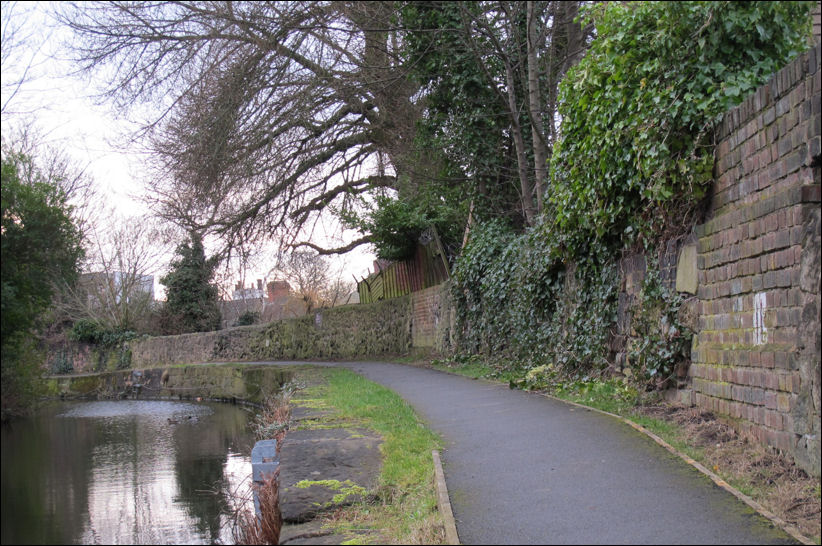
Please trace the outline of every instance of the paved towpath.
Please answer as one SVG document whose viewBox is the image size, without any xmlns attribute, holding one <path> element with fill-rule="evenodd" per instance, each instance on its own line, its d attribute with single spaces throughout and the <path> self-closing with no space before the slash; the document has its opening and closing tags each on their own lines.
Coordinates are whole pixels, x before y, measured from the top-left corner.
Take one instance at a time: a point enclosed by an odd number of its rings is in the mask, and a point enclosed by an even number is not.
<svg viewBox="0 0 822 546">
<path fill-rule="evenodd" d="M 422 368 L 377 362 L 322 364 L 344 366 L 399 393 L 446 440 L 442 459 L 460 540 L 465 544 L 769 544 L 795 543 L 791 538 L 687 464 L 629 426 L 613 418 L 530 393 L 510 390 L 505 386 Z"/>
</svg>

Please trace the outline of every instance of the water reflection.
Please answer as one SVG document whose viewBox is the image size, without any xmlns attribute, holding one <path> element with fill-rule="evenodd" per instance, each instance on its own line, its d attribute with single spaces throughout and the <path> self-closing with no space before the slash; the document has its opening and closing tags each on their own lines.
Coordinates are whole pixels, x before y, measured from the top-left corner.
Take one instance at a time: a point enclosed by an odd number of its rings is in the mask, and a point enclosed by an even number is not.
<svg viewBox="0 0 822 546">
<path fill-rule="evenodd" d="M 226 515 L 227 499 L 212 492 L 240 489 L 250 470 L 249 454 L 253 443 L 247 425 L 250 412 L 228 405 L 153 401 L 64 403 L 48 409 L 37 417 L 2 427 L 2 543 L 168 544 L 230 542 L 222 523 Z"/>
</svg>

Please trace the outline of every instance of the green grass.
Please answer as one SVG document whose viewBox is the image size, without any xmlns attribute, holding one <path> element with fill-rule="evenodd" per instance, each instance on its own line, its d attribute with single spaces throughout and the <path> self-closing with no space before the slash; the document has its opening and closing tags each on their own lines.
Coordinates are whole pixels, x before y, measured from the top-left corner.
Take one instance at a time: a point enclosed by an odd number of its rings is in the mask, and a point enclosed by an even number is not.
<svg viewBox="0 0 822 546">
<path fill-rule="evenodd" d="M 335 419 L 357 423 L 375 431 L 383 437 L 381 448 L 383 463 L 375 500 L 345 508 L 336 517 L 334 525 L 340 532 L 349 529 L 377 529 L 381 540 L 394 543 L 435 543 L 440 541 L 442 523 L 437 508 L 433 464 L 431 452 L 441 447 L 441 439 L 422 423 L 412 408 L 394 392 L 348 370 L 339 368 L 313 370 L 322 374 L 327 383 L 310 387 L 303 392 L 308 399 L 321 399 L 325 406 L 336 410 Z"/>
</svg>

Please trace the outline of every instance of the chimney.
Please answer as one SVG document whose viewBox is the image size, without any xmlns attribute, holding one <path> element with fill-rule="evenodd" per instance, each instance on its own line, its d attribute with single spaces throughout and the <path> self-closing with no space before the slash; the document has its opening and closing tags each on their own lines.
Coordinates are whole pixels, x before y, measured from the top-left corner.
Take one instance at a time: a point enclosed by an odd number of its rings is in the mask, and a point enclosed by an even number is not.
<svg viewBox="0 0 822 546">
<path fill-rule="evenodd" d="M 267 284 L 268 301 L 271 302 L 275 301 L 275 299 L 282 297 L 288 297 L 290 291 L 290 287 L 287 282 L 283 281 L 272 281 Z"/>
</svg>

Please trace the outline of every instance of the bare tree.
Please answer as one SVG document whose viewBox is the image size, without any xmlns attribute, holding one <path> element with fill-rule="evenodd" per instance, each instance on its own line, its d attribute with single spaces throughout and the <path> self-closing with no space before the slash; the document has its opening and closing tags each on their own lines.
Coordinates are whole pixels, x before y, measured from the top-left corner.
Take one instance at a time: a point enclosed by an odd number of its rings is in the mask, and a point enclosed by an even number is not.
<svg viewBox="0 0 822 546">
<path fill-rule="evenodd" d="M 95 321 L 110 329 L 147 331 L 151 329 L 150 321 L 154 303 L 153 274 L 158 270 L 162 260 L 169 251 L 169 245 L 161 242 L 168 239 L 151 219 L 143 217 L 120 218 L 110 214 L 105 220 L 106 228 L 98 228 L 91 231 L 87 250 L 89 258 L 85 266 L 86 271 L 80 278 L 76 286 L 67 289 L 60 303 L 60 312 L 70 320 L 86 319 Z"/>
<path fill-rule="evenodd" d="M 219 236 L 227 248 L 274 235 L 292 243 L 316 214 L 331 205 L 380 187 L 395 187 L 421 111 L 413 99 L 419 88 L 407 78 L 398 55 L 401 41 L 391 22 L 395 6 L 389 2 L 226 2 L 111 2 L 104 4 L 77 4 L 58 15 L 79 37 L 74 49 L 84 67 L 111 76 L 105 93 L 122 107 L 146 101 L 162 102 L 165 108 L 145 126 L 143 135 L 158 159 L 153 174 L 153 205 L 160 215 L 181 225 Z M 339 249 L 322 251 L 345 251 L 368 241 L 367 235 Z"/>
<path fill-rule="evenodd" d="M 0 21 L 0 73 L 2 73 L 2 93 L 3 97 L 0 103 L 0 114 L 5 119 L 9 113 L 22 113 L 12 107 L 12 103 L 19 98 L 20 93 L 26 83 L 33 81 L 36 68 L 35 60 L 44 42 L 37 34 L 31 25 L 25 26 L 32 14 L 31 4 L 23 2 L 1 1 L 0 6 L 2 14 Z"/>
<path fill-rule="evenodd" d="M 279 276 L 290 284 L 298 296 L 305 302 L 306 312 L 319 308 L 327 308 L 344 303 L 347 296 L 353 289 L 352 283 L 346 281 L 343 277 L 342 271 L 335 271 L 326 257 L 313 252 L 305 251 L 296 251 L 281 255 L 278 259 L 278 266 L 271 272 L 275 276 Z"/>
</svg>

